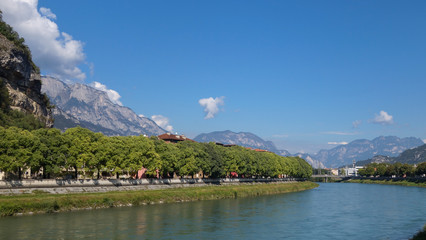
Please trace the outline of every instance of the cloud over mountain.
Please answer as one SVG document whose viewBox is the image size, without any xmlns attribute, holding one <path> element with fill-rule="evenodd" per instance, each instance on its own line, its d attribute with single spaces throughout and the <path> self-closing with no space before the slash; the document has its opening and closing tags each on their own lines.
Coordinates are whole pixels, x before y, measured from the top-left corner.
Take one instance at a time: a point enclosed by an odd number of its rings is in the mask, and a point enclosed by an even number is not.
<svg viewBox="0 0 426 240">
<path fill-rule="evenodd" d="M 354 129 L 357 129 L 362 123 L 362 121 L 360 120 L 355 120 L 355 122 L 354 120 L 352 124 Z"/>
<path fill-rule="evenodd" d="M 164 129 L 169 132 L 172 132 L 174 127 L 169 124 L 169 119 L 167 117 L 160 115 L 155 115 L 151 116 L 151 118 L 156 124 Z"/>
<path fill-rule="evenodd" d="M 329 145 L 345 145 L 349 143 L 347 142 L 343 142 L 345 141 L 341 142 L 328 142 Z"/>
<path fill-rule="evenodd" d="M 109 98 L 112 102 L 121 106 L 123 106 L 123 105 L 119 99 L 121 98 L 120 94 L 116 91 L 111 89 L 108 89 L 106 85 L 100 83 L 95 81 L 89 85 L 94 88 L 102 91 L 107 93 L 107 94 Z"/>
<path fill-rule="evenodd" d="M 71 35 L 60 31 L 58 25 L 54 22 L 56 15 L 48 8 L 41 7 L 38 11 L 38 0 L 0 0 L 0 8 L 3 13 L 3 19 L 17 31 L 21 37 L 25 39 L 26 43 L 30 48 L 32 53 L 34 62 L 44 71 L 61 79 L 76 80 L 84 80 L 87 75 L 77 66 L 84 63 L 85 55 L 83 51 L 83 42 L 73 39 Z"/>
<path fill-rule="evenodd" d="M 390 115 L 386 112 L 382 110 L 379 114 L 376 114 L 375 118 L 372 119 L 371 122 L 377 124 L 385 125 L 389 125 L 394 123 L 393 118 L 394 117 Z"/>
<path fill-rule="evenodd" d="M 214 98 L 210 97 L 208 98 L 204 98 L 199 100 L 199 104 L 203 107 L 204 107 L 204 112 L 206 112 L 206 114 L 205 119 L 209 119 L 214 118 L 216 114 L 220 111 L 220 106 L 223 106 L 224 104 L 224 96 L 220 97 L 218 97 Z"/>
</svg>

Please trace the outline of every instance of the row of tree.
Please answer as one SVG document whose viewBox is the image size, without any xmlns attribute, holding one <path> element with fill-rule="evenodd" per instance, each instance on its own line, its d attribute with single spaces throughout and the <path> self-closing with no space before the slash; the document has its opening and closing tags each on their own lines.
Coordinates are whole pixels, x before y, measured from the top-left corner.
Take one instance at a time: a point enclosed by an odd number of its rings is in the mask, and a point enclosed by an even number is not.
<svg viewBox="0 0 426 240">
<path fill-rule="evenodd" d="M 390 176 L 402 177 L 420 175 L 426 174 L 426 162 L 421 163 L 416 166 L 405 163 L 400 163 L 398 162 L 393 164 L 387 163 L 372 163 L 368 164 L 363 168 L 358 170 L 358 174 L 361 176 L 381 176 L 392 177 Z"/>
<path fill-rule="evenodd" d="M 159 175 L 163 177 L 182 176 L 193 176 L 202 171 L 203 176 L 214 177 L 222 177 L 229 176 L 232 171 L 243 177 L 275 177 L 283 175 L 306 178 L 312 174 L 312 168 L 307 162 L 300 158 L 294 157 L 284 157 L 268 152 L 258 152 L 237 146 L 229 147 L 220 146 L 213 143 L 201 143 L 185 141 L 174 144 L 167 143 L 155 137 L 148 138 L 143 136 L 122 136 L 110 137 L 79 127 L 68 129 L 63 133 L 57 129 L 51 129 L 43 128 L 30 131 L 15 127 L 4 128 L 0 126 L 0 169 L 21 178 L 23 169 L 31 169 L 32 173 L 42 172 L 42 178 L 64 177 L 70 175 L 75 178 L 81 176 L 98 178 L 103 174 L 119 176 L 123 174 L 133 176 L 143 167 L 147 169 L 146 174 L 151 177 Z"/>
</svg>

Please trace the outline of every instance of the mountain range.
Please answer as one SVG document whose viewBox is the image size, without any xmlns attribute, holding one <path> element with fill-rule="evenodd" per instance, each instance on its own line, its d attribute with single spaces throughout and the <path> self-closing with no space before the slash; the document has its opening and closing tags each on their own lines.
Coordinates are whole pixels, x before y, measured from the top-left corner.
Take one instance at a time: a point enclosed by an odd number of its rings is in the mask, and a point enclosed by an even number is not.
<svg viewBox="0 0 426 240">
<path fill-rule="evenodd" d="M 381 136 L 371 140 L 363 139 L 355 140 L 345 145 L 341 145 L 331 149 L 325 150 L 321 150 L 315 154 L 300 153 L 292 154 L 285 150 L 278 150 L 274 144 L 270 141 L 266 141 L 252 133 L 244 132 L 236 133 L 228 130 L 201 134 L 194 138 L 195 141 L 204 142 L 218 142 L 226 144 L 235 144 L 246 147 L 265 149 L 283 156 L 297 156 L 303 158 L 315 168 L 333 167 L 338 167 L 352 164 L 353 160 L 358 161 L 368 159 L 378 155 L 383 155 L 391 157 L 397 156 L 404 151 L 424 144 L 421 139 L 412 137 L 404 138 L 400 138 L 393 136 Z"/>
<path fill-rule="evenodd" d="M 84 84 L 76 83 L 68 84 L 52 77 L 42 77 L 42 91 L 48 95 L 51 102 L 57 106 L 53 111 L 53 116 L 55 120 L 54 126 L 62 130 L 79 125 L 93 131 L 100 132 L 110 136 L 117 135 L 159 135 L 167 132 L 160 127 L 151 119 L 139 116 L 129 108 L 113 103 L 109 98 L 106 92 L 94 88 Z M 424 144 L 421 139 L 412 137 L 404 138 L 400 138 L 393 136 L 384 136 L 378 137 L 372 140 L 362 139 L 355 140 L 345 145 L 341 145 L 331 149 L 325 150 L 321 150 L 315 154 L 298 153 L 292 154 L 285 150 L 281 150 L 276 147 L 273 142 L 264 140 L 255 134 L 248 132 L 240 132 L 238 133 L 227 130 L 200 134 L 193 139 L 199 142 L 218 142 L 226 144 L 234 144 L 246 147 L 262 149 L 284 156 L 298 156 L 304 159 L 316 168 L 333 167 L 333 168 L 352 164 L 353 161 L 359 161 L 373 158 L 374 156 L 381 155 L 389 157 L 396 157 L 404 151 Z"/>
<path fill-rule="evenodd" d="M 254 134 L 249 132 L 241 132 L 237 133 L 229 130 L 224 131 L 217 131 L 209 133 L 203 133 L 195 137 L 194 140 L 198 142 L 216 142 L 226 144 L 233 144 L 245 147 L 256 149 L 261 149 L 270 151 L 282 156 L 298 156 L 303 158 L 309 163 L 313 166 L 317 166 L 324 167 L 321 163 L 309 157 L 305 157 L 297 155 L 293 155 L 286 150 L 279 150 L 272 141 L 266 141 Z"/>
<path fill-rule="evenodd" d="M 227 144 L 233 144 L 245 147 L 247 147 L 267 150 L 271 152 L 276 152 L 278 151 L 276 147 L 273 142 L 264 140 L 258 136 L 252 133 L 248 132 L 242 132 L 236 133 L 229 130 L 224 131 L 217 131 L 209 133 L 204 133 L 200 134 L 194 138 L 195 141 L 200 142 L 215 142 Z"/>
<path fill-rule="evenodd" d="M 368 159 L 377 155 L 381 155 L 393 157 L 397 156 L 404 151 L 424 144 L 421 139 L 413 137 L 401 138 L 394 136 L 381 136 L 371 140 L 363 139 L 355 140 L 345 145 L 338 146 L 329 150 L 321 150 L 316 154 L 310 156 L 314 159 L 320 161 L 327 167 L 338 167 L 346 165 L 351 165 L 354 160 L 357 161 Z"/>
<path fill-rule="evenodd" d="M 87 85 L 78 83 L 68 84 L 55 78 L 47 76 L 42 76 L 42 92 L 47 94 L 51 102 L 56 106 L 53 111 L 54 127 L 64 130 L 78 125 L 96 132 L 101 132 L 106 135 L 112 136 L 117 135 L 125 136 L 130 135 L 159 135 L 167 132 L 160 127 L 152 120 L 148 118 L 139 116 L 129 108 L 116 104 L 110 100 L 106 92 L 99 90 Z"/>
<path fill-rule="evenodd" d="M 412 164 L 417 164 L 422 162 L 426 162 L 426 144 L 423 144 L 423 145 L 410 149 L 404 151 L 399 155 L 397 157 L 393 157 L 380 155 L 375 156 L 372 158 L 367 160 L 361 161 L 359 161 L 355 164 L 358 166 L 363 166 L 370 163 L 396 163 L 396 162 Z"/>
</svg>

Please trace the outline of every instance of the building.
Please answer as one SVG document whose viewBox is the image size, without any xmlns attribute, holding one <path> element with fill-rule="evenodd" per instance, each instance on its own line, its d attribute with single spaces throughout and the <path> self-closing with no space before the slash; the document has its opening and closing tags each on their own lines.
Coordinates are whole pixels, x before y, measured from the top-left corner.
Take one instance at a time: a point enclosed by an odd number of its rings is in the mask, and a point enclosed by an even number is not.
<svg viewBox="0 0 426 240">
<path fill-rule="evenodd" d="M 335 176 L 339 175 L 339 169 L 335 168 L 336 169 L 331 169 L 331 171 L 330 171 L 332 175 L 337 175 Z"/>
<path fill-rule="evenodd" d="M 358 176 L 358 170 L 364 167 L 362 166 L 356 166 L 354 167 L 349 168 L 349 167 L 344 168 L 345 172 L 345 176 Z"/>
<path fill-rule="evenodd" d="M 196 142 L 193 140 L 188 138 L 183 135 L 176 135 L 169 133 L 164 133 L 166 134 L 158 135 L 157 137 L 162 140 L 167 141 L 165 142 L 176 143 L 182 141 L 189 141 Z"/>
<path fill-rule="evenodd" d="M 254 149 L 254 151 L 259 152 L 270 152 L 268 150 L 260 149 Z"/>
<path fill-rule="evenodd" d="M 215 144 L 221 146 L 225 147 L 229 147 L 238 146 L 235 144 L 225 144 L 217 142 L 215 142 Z"/>
</svg>

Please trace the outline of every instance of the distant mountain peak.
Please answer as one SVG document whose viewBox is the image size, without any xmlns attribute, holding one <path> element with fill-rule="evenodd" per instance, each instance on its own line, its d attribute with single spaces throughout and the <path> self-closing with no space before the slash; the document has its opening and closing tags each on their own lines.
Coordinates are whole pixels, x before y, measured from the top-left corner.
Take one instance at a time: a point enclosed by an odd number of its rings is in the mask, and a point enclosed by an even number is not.
<svg viewBox="0 0 426 240">
<path fill-rule="evenodd" d="M 395 157 L 406 150 L 422 145 L 423 141 L 421 139 L 413 137 L 401 138 L 394 136 L 379 136 L 372 140 L 360 139 L 355 140 L 345 145 L 341 145 L 328 150 L 321 150 L 316 154 L 310 155 L 313 159 L 321 162 L 328 167 L 336 167 L 351 164 L 353 160 L 358 161 L 372 158 L 377 155 L 389 156 L 390 157 Z"/>
<path fill-rule="evenodd" d="M 42 87 L 42 91 L 46 93 L 57 108 L 54 112 L 55 126 L 63 130 L 72 127 L 79 125 L 96 132 L 101 132 L 107 135 L 159 135 L 167 132 L 160 127 L 152 120 L 148 118 L 140 116 L 133 112 L 130 108 L 116 104 L 109 97 L 106 92 L 81 83 L 67 83 L 55 78 L 48 76 L 42 76 L 43 83 Z"/>
<path fill-rule="evenodd" d="M 395 157 L 385 156 L 381 155 L 377 155 L 367 160 L 359 161 L 358 160 L 357 165 L 362 166 L 363 166 L 370 163 L 396 163 L 396 162 L 412 164 L 417 164 L 426 161 L 426 144 L 424 144 L 417 147 L 411 148 L 404 151 L 402 153 Z"/>
<path fill-rule="evenodd" d="M 273 152 L 278 152 L 276 146 L 270 141 L 266 141 L 254 134 L 249 132 L 234 132 L 230 130 L 223 131 L 216 131 L 209 133 L 204 133 L 200 134 L 194 138 L 195 141 L 202 142 L 218 142 L 226 144 L 234 144 L 242 146 L 267 150 Z"/>
</svg>

